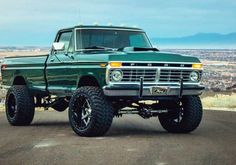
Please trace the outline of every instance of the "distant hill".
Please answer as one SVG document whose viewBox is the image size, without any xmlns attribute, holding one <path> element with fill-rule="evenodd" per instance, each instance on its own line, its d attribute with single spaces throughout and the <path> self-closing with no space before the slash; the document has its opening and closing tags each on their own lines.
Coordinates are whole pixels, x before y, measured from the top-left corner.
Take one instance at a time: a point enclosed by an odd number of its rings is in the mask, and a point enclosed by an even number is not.
<svg viewBox="0 0 236 165">
<path fill-rule="evenodd" d="M 39 49 L 42 50 L 49 50 L 50 48 L 51 47 L 47 47 L 33 46 L 0 46 L 0 51 L 17 51 L 15 50 L 22 51 L 26 50 L 30 51 L 39 50 Z"/>
<path fill-rule="evenodd" d="M 153 44 L 159 46 L 157 47 L 172 48 L 220 48 L 218 49 L 225 48 L 236 49 L 236 32 L 227 34 L 211 33 L 198 33 L 194 35 L 190 36 L 181 37 L 171 38 L 152 38 L 151 40 Z"/>
</svg>

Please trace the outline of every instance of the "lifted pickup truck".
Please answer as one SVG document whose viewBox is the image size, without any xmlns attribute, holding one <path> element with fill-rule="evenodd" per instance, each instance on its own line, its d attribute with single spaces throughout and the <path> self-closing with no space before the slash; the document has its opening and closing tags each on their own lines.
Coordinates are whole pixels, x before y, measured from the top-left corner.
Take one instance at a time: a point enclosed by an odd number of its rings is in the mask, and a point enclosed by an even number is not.
<svg viewBox="0 0 236 165">
<path fill-rule="evenodd" d="M 57 34 L 49 55 L 22 57 L 11 57 L 5 58 L 1 67 L 3 86 L 8 89 L 5 106 L 7 119 L 11 125 L 28 125 L 32 122 L 36 107 L 52 108 L 60 112 L 66 110 L 69 106 L 69 121 L 74 132 L 81 136 L 102 136 L 107 132 L 111 125 L 114 116 L 121 116 L 124 114 L 137 114 L 146 119 L 152 117 L 158 117 L 163 128 L 170 132 L 181 133 L 187 133 L 192 131 L 198 127 L 202 118 L 202 105 L 199 96 L 203 91 L 204 87 L 200 82 L 202 74 L 202 65 L 198 58 L 176 54 L 160 52 L 157 48 L 153 48 L 147 36 L 143 30 L 138 28 L 106 26 L 77 26 L 60 30 Z"/>
</svg>

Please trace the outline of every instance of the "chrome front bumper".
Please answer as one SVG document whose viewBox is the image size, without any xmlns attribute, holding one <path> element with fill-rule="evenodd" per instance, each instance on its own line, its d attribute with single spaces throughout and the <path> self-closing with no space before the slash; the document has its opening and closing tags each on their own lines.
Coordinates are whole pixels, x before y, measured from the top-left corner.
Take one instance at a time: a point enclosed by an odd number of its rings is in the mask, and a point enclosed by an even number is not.
<svg viewBox="0 0 236 165">
<path fill-rule="evenodd" d="M 182 88 L 181 85 L 147 85 L 149 86 L 144 85 L 141 89 L 140 86 L 141 85 L 134 85 L 128 84 L 130 85 L 121 84 L 123 85 L 117 85 L 105 86 L 103 87 L 103 91 L 106 96 L 135 96 L 139 97 L 140 95 L 140 88 L 142 94 L 141 97 L 148 97 L 171 96 L 177 96 L 177 97 L 181 95 L 181 96 L 188 95 L 201 95 L 205 88 L 203 85 L 196 84 L 198 85 L 182 85 Z M 166 91 L 165 93 L 153 94 L 152 93 L 152 87 L 157 87 L 166 89 Z"/>
</svg>

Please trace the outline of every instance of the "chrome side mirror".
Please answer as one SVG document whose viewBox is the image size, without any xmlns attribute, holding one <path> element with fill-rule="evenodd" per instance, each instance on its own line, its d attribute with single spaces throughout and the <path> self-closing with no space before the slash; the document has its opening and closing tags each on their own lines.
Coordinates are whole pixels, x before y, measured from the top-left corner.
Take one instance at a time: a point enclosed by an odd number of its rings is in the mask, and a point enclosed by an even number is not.
<svg viewBox="0 0 236 165">
<path fill-rule="evenodd" d="M 53 50 L 58 51 L 63 51 L 65 48 L 65 43 L 61 42 L 54 42 L 53 45 Z"/>
</svg>

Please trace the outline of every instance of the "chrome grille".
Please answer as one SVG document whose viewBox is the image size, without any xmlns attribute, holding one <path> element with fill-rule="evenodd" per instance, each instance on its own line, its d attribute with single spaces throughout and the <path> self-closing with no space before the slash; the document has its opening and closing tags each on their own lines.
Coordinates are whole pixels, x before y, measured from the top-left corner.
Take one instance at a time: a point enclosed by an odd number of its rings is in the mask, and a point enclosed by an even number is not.
<svg viewBox="0 0 236 165">
<path fill-rule="evenodd" d="M 123 73 L 123 80 L 122 78 L 121 82 L 140 82 L 140 78 L 143 77 L 143 81 L 146 82 L 155 82 L 157 79 L 157 69 L 135 69 L 131 68 L 133 69 L 121 69 L 121 70 Z M 111 76 L 112 71 L 116 69 L 112 69 L 111 71 L 110 69 L 110 81 L 112 81 Z"/>
<path fill-rule="evenodd" d="M 168 69 L 161 69 L 160 72 L 159 78 L 159 82 L 179 82 L 182 76 L 183 80 L 183 82 L 191 82 L 191 81 L 189 77 L 190 73 L 194 70 L 184 70 Z M 198 71 L 198 72 L 200 76 L 201 79 L 201 76 L 202 72 L 200 71 Z"/>
</svg>

